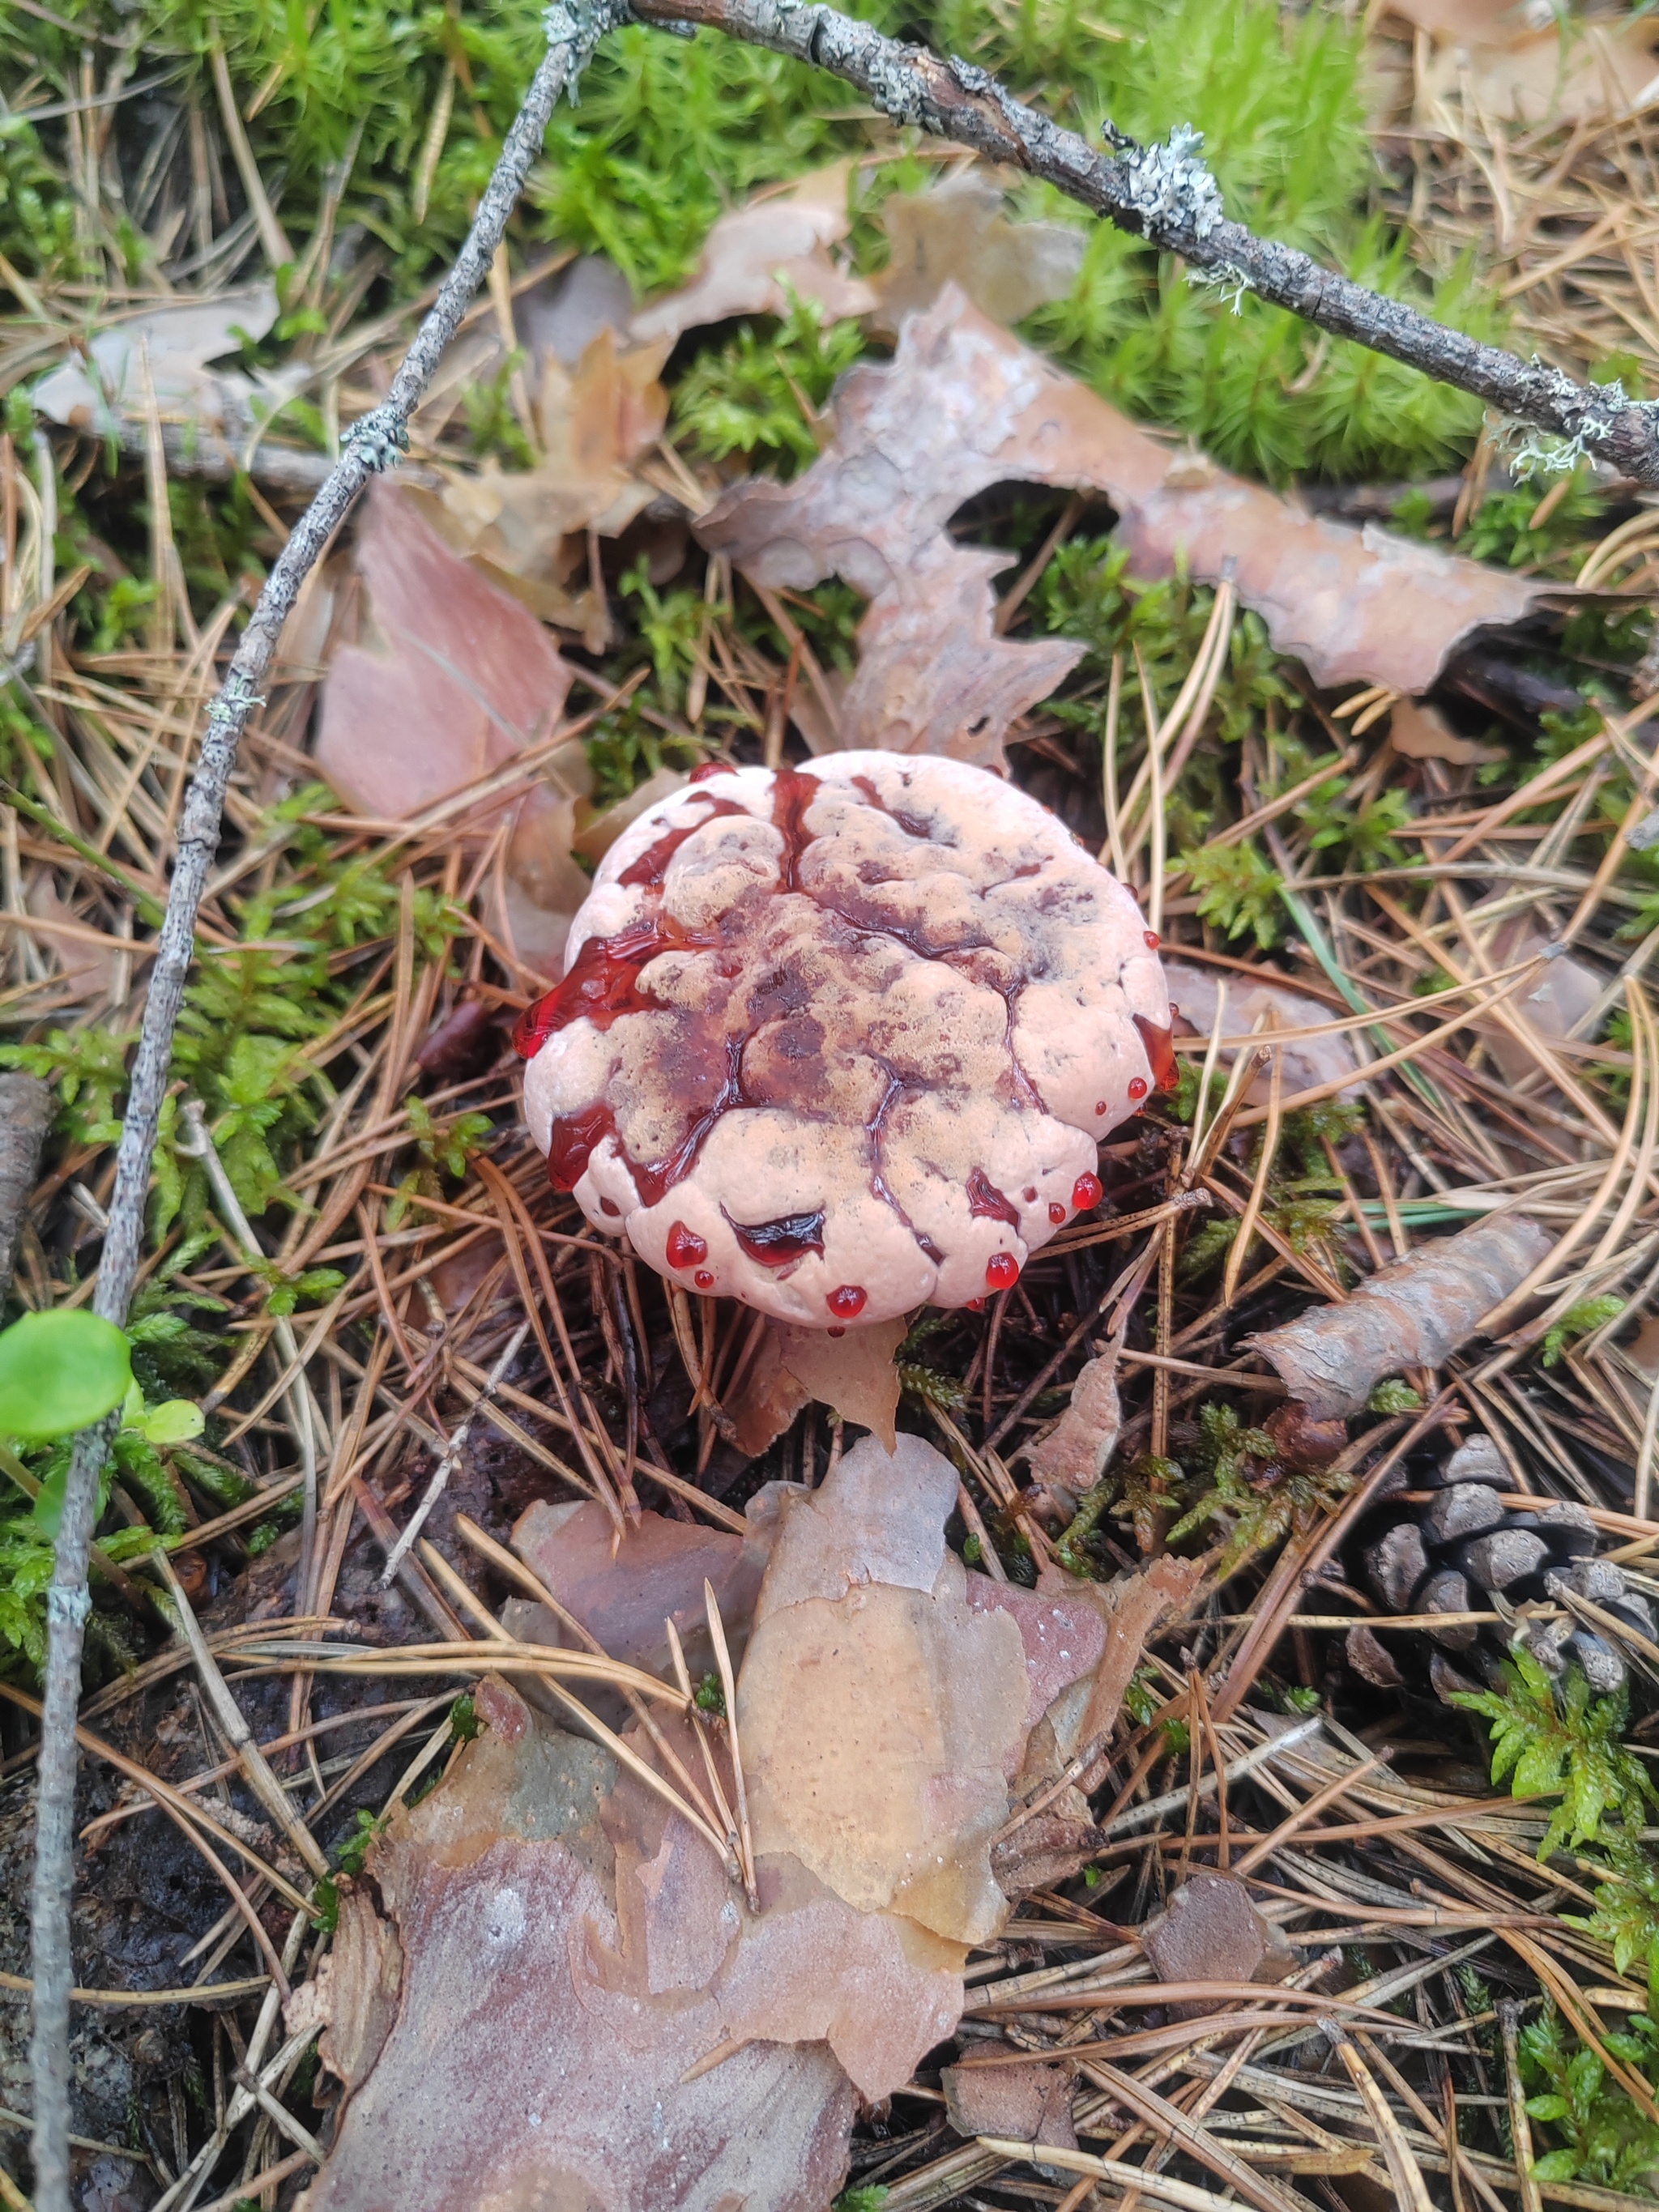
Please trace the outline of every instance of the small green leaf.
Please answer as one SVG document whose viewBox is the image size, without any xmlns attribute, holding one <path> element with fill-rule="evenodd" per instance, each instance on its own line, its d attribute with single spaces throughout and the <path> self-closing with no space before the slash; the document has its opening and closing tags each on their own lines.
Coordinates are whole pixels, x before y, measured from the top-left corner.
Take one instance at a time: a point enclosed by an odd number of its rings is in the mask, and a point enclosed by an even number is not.
<svg viewBox="0 0 1659 2212">
<path fill-rule="evenodd" d="M 1536 2180 L 1571 2182 L 1578 2172 L 1578 2159 L 1575 2151 L 1569 2148 L 1560 2148 L 1548 2153 L 1534 2162 L 1531 2172 Z"/>
<path fill-rule="evenodd" d="M 136 1424 L 148 1442 L 154 1445 L 163 1446 L 187 1442 L 203 1434 L 206 1422 L 199 1407 L 190 1400 L 173 1398 L 148 1409 Z"/>
<path fill-rule="evenodd" d="M 41 1440 L 70 1433 L 94 1423 L 120 1403 L 131 1382 L 128 1344 L 120 1329 L 94 1315 L 79 1310 L 57 1310 L 27 1315 L 0 1334 L 0 1432 Z"/>
<path fill-rule="evenodd" d="M 33 1504 L 30 1518 L 45 1536 L 55 1540 L 59 1531 L 65 1503 L 69 1467 L 67 1462 L 47 1476 Z"/>
<path fill-rule="evenodd" d="M 1569 2117 L 1571 2108 L 1566 2099 L 1559 2094 L 1548 2094 L 1535 2096 L 1527 2100 L 1525 2108 L 1530 2118 L 1541 2122 L 1558 2122 Z"/>
</svg>

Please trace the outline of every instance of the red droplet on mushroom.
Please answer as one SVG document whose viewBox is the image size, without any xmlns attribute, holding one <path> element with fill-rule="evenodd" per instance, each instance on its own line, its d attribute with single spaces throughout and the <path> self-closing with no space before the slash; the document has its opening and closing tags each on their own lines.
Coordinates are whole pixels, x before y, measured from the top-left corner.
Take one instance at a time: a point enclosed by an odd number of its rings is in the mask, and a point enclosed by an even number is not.
<svg viewBox="0 0 1659 2212">
<path fill-rule="evenodd" d="M 606 1196 L 602 1195 L 599 1200 L 600 1210 L 609 1217 L 619 1217 L 622 1210 L 614 1200 Z"/>
<path fill-rule="evenodd" d="M 837 1325 L 831 1325 L 826 1332 L 832 1338 L 843 1338 L 847 1333 L 844 1326 Z"/>
<path fill-rule="evenodd" d="M 708 1290 L 713 1287 L 715 1279 L 713 1272 L 706 1269 L 699 1269 L 694 1278 L 695 1285 L 701 1290 Z"/>
<path fill-rule="evenodd" d="M 845 1320 L 854 1318 L 863 1309 L 867 1300 L 867 1292 L 861 1285 L 842 1285 L 829 1294 L 826 1303 L 830 1311 Z"/>
<path fill-rule="evenodd" d="M 1097 1103 L 1094 1111 L 1097 1116 L 1104 1116 L 1109 1111 L 1108 1102 L 1101 1101 Z"/>
<path fill-rule="evenodd" d="M 966 1302 L 968 1310 L 978 1312 L 983 1310 L 986 1302 L 983 1297 L 975 1297 Z"/>
<path fill-rule="evenodd" d="M 1127 1085 L 1127 1095 L 1132 1101 L 1139 1102 L 1147 1096 L 1149 1086 L 1146 1079 L 1137 1076 L 1130 1079 Z"/>
<path fill-rule="evenodd" d="M 670 1229 L 666 1241 L 665 1250 L 670 1265 L 677 1268 L 694 1267 L 708 1258 L 708 1242 L 689 1228 L 683 1221 L 676 1220 Z"/>
<path fill-rule="evenodd" d="M 1062 1224 L 1066 1218 L 1066 1208 L 1060 1202 L 1051 1202 L 1048 1207 L 1048 1214 L 1051 1224 L 1056 1226 Z"/>
<path fill-rule="evenodd" d="M 717 761 L 706 761 L 692 772 L 688 781 L 693 785 L 702 783 L 715 776 L 726 772 L 726 764 Z"/>
<path fill-rule="evenodd" d="M 1160 1026 L 1144 1015 L 1136 1014 L 1133 1018 L 1142 1041 L 1155 1081 L 1161 1090 L 1169 1091 L 1177 1087 L 1179 1079 L 1171 1026 Z"/>
<path fill-rule="evenodd" d="M 999 1291 L 1011 1287 L 1018 1278 L 1019 1264 L 1012 1254 L 1002 1252 L 993 1255 L 986 1267 L 986 1281 L 989 1288 Z"/>
<path fill-rule="evenodd" d="M 1148 928 L 1143 933 L 1145 944 L 1149 950 L 1157 950 L 1161 943 L 1158 934 Z"/>
<path fill-rule="evenodd" d="M 1077 1210 L 1083 1212 L 1091 1211 L 1099 1204 L 1103 1194 L 1103 1188 L 1098 1176 L 1086 1172 L 1077 1179 L 1073 1188 L 1073 1202 Z"/>
<path fill-rule="evenodd" d="M 1029 1205 L 1036 1203 L 1038 1196 L 1038 1191 L 1035 1186 L 1026 1188 L 1023 1194 L 1024 1202 Z"/>
</svg>

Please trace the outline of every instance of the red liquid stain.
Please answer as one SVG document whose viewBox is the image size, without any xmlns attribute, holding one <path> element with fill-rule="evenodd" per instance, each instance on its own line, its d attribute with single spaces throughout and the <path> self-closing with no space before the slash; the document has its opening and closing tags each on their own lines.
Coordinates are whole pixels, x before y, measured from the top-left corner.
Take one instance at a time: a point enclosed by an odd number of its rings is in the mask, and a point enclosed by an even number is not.
<svg viewBox="0 0 1659 2212">
<path fill-rule="evenodd" d="M 647 1009 L 653 1003 L 639 990 L 638 975 L 641 968 L 672 941 L 654 921 L 638 924 L 608 939 L 588 939 L 562 982 L 524 1013 L 514 1031 L 514 1048 L 526 1060 L 534 1057 L 552 1035 L 584 1016 L 605 1030 L 623 1014 Z"/>
<path fill-rule="evenodd" d="M 694 1280 L 696 1286 L 701 1290 L 706 1291 L 713 1287 L 715 1279 L 713 1272 L 702 1268 L 695 1274 Z"/>
<path fill-rule="evenodd" d="M 599 1202 L 601 1211 L 608 1216 L 614 1217 L 620 1217 L 622 1210 L 610 1197 L 601 1196 Z"/>
<path fill-rule="evenodd" d="M 1017 1226 L 1020 1218 L 1018 1211 L 1002 1193 L 993 1185 L 982 1168 L 975 1167 L 970 1173 L 966 1184 L 972 1217 L 994 1218 Z"/>
<path fill-rule="evenodd" d="M 696 1267 L 708 1257 L 708 1242 L 681 1221 L 676 1220 L 670 1229 L 666 1241 L 665 1251 L 669 1264 L 675 1268 Z"/>
<path fill-rule="evenodd" d="M 850 1321 L 860 1314 L 867 1302 L 867 1291 L 861 1286 L 846 1284 L 831 1291 L 825 1301 L 829 1310 L 844 1321 Z"/>
<path fill-rule="evenodd" d="M 1099 1177 L 1086 1172 L 1076 1180 L 1073 1194 L 1073 1205 L 1080 1212 L 1090 1211 L 1098 1206 L 1103 1194 L 1103 1188 Z"/>
<path fill-rule="evenodd" d="M 692 820 L 668 830 L 616 879 L 623 887 L 659 887 L 663 883 L 671 860 L 682 845 L 708 823 L 724 816 L 745 815 L 748 811 L 733 801 L 710 798 L 704 802 L 709 810 Z"/>
<path fill-rule="evenodd" d="M 733 1221 L 728 1212 L 725 1216 L 743 1251 L 758 1264 L 775 1268 L 785 1267 L 811 1251 L 822 1255 L 824 1215 L 821 1211 L 755 1224 L 744 1224 Z"/>
<path fill-rule="evenodd" d="M 574 1114 L 557 1118 L 553 1121 L 548 1158 L 549 1177 L 554 1189 L 567 1193 L 574 1189 L 586 1169 L 592 1154 L 605 1137 L 614 1133 L 614 1117 L 609 1106 L 601 1102 Z"/>
<path fill-rule="evenodd" d="M 805 827 L 805 817 L 820 791 L 819 780 L 786 767 L 775 771 L 773 795 L 773 822 L 782 836 L 785 848 L 781 861 L 781 888 L 787 892 L 798 889 L 798 865 L 806 846 L 812 842 L 812 834 Z"/>
<path fill-rule="evenodd" d="M 986 1280 L 988 1288 L 999 1291 L 1009 1288 L 1017 1281 L 1019 1273 L 1019 1263 L 1011 1253 L 999 1253 L 993 1255 L 987 1266 Z"/>
<path fill-rule="evenodd" d="M 1173 1048 L 1173 1028 L 1158 1025 L 1144 1016 L 1138 1014 L 1133 1018 L 1141 1037 L 1155 1083 L 1161 1091 L 1171 1091 L 1177 1087 L 1179 1079 L 1176 1056 Z"/>
<path fill-rule="evenodd" d="M 1064 1206 L 1057 1202 L 1051 1202 L 1048 1207 L 1050 1223 L 1056 1226 L 1062 1224 L 1066 1218 L 1066 1210 Z"/>
<path fill-rule="evenodd" d="M 717 761 L 708 761 L 700 765 L 690 776 L 689 783 L 695 786 L 710 780 L 714 777 L 728 772 L 726 764 Z"/>
</svg>

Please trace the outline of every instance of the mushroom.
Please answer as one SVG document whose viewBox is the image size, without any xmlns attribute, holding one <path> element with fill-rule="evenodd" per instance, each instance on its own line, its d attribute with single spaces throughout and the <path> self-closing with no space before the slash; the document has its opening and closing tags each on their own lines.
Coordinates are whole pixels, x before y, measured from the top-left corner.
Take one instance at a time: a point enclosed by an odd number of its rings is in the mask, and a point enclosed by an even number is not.
<svg viewBox="0 0 1659 2212">
<path fill-rule="evenodd" d="M 794 769 L 708 766 L 629 828 L 609 851 L 569 933 L 564 980 L 520 1022 L 526 1117 L 556 1188 L 574 1193 L 586 1216 L 684 1288 L 736 1298 L 793 1326 L 832 1330 L 890 1320 L 923 1303 L 969 1307 L 1016 1282 L 1030 1255 L 1101 1198 L 1097 1142 L 1174 1075 L 1170 1009 L 1156 943 L 1130 896 L 1042 805 L 984 770 L 945 758 L 847 751 Z"/>
</svg>

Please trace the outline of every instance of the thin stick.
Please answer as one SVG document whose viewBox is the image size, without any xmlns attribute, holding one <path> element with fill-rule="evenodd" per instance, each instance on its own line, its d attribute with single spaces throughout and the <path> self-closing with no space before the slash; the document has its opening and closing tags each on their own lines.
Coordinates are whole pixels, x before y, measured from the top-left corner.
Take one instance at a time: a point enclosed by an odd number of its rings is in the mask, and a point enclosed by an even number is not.
<svg viewBox="0 0 1659 2212">
<path fill-rule="evenodd" d="M 706 1612 L 726 1702 L 727 1737 L 736 1794 L 741 1865 L 750 1911 L 758 1913 L 759 1904 L 745 1784 L 738 1737 L 735 1674 L 713 1583 L 705 1577 L 704 1589 Z"/>
<path fill-rule="evenodd" d="M 257 704 L 282 631 L 303 583 L 372 475 L 392 463 L 406 443 L 408 422 L 492 260 L 559 98 L 620 12 L 614 0 L 561 0 L 548 12 L 549 46 L 509 132 L 465 241 L 380 405 L 356 424 L 337 463 L 273 567 L 206 722 L 198 765 L 185 798 L 173 874 L 131 1074 L 94 1307 L 102 1319 L 123 1322 L 137 1273 L 150 1170 L 204 887 L 217 847 L 225 799 L 242 731 Z M 112 1434 L 113 1418 L 76 1437 L 46 1603 L 48 1631 L 32 1903 L 32 1954 L 36 1989 L 31 2048 L 35 2122 L 33 2145 L 38 2212 L 70 2212 L 68 2011 L 72 1972 L 70 1928 L 76 1710 L 88 1595 L 86 1580 L 100 1475 Z"/>
<path fill-rule="evenodd" d="M 1334 336 L 1349 338 L 1484 400 L 1494 410 L 1568 441 L 1645 483 L 1659 483 L 1659 411 L 1610 387 L 1584 386 L 1541 361 L 1528 362 L 1452 331 L 1400 301 L 1387 299 L 1286 246 L 1261 239 L 1223 216 L 1219 189 L 1199 157 L 1200 138 L 1183 125 L 1164 143 L 1142 149 L 1108 123 L 1101 133 L 1118 152 L 1108 155 L 1012 97 L 983 67 L 900 42 L 827 6 L 782 0 L 635 0 L 633 13 L 641 21 L 699 23 L 824 69 L 854 85 L 892 121 L 949 138 L 1053 185 L 1106 220 L 1233 288 L 1243 286 Z"/>
</svg>

